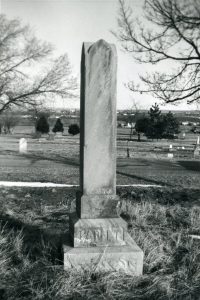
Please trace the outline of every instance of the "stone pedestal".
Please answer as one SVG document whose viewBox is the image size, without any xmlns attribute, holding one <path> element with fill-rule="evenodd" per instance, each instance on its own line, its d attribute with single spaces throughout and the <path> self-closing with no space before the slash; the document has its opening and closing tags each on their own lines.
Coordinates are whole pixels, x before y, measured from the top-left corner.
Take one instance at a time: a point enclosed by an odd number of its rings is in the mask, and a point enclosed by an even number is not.
<svg viewBox="0 0 200 300">
<path fill-rule="evenodd" d="M 121 217 L 111 218 L 81 219 L 77 217 L 76 212 L 70 216 L 70 233 L 63 246 L 64 266 L 65 270 L 72 268 L 78 270 L 103 271 L 103 272 L 110 271 L 120 271 L 133 274 L 138 276 L 142 275 L 143 265 L 143 252 L 137 245 L 127 232 L 127 224 Z"/>
<path fill-rule="evenodd" d="M 88 43 L 84 43 L 82 52 L 81 67 L 81 100 L 80 123 L 80 191 L 77 195 L 76 208 L 76 213 L 70 216 L 70 239 L 63 245 L 64 265 L 65 269 L 73 268 L 78 269 L 87 269 L 100 271 L 107 271 L 111 270 L 129 272 L 136 275 L 142 275 L 143 259 L 143 253 L 128 234 L 126 222 L 118 216 L 118 208 L 119 198 L 116 194 L 116 86 L 117 58 L 115 46 L 109 44 L 102 40 L 100 40 L 94 44 Z"/>
<path fill-rule="evenodd" d="M 73 247 L 66 243 L 63 247 L 64 255 L 64 269 L 67 270 L 72 268 L 78 270 L 88 270 L 92 272 L 99 271 L 104 271 L 102 272 L 111 271 L 121 271 L 126 273 L 130 273 L 138 276 L 142 275 L 143 267 L 143 253 L 142 251 L 128 234 L 126 234 L 125 241 L 125 245 L 108 246 L 78 247 Z"/>
<path fill-rule="evenodd" d="M 126 222 L 122 219 L 118 217 L 114 218 L 110 218 L 88 219 L 80 219 L 75 215 L 70 217 L 70 229 L 71 239 L 74 247 L 86 247 L 109 246 L 115 246 L 126 245 L 125 239 L 127 234 L 127 226 Z"/>
</svg>

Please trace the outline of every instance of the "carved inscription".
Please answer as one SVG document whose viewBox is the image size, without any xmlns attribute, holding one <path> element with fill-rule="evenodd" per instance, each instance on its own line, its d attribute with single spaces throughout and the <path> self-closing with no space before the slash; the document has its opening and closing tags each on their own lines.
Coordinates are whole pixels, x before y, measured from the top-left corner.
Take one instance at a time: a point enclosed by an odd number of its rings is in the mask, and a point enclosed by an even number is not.
<svg viewBox="0 0 200 300">
<path fill-rule="evenodd" d="M 75 246 L 96 246 L 103 241 L 103 233 L 102 228 L 97 228 L 91 227 L 93 228 L 80 228 L 76 231 L 74 240 Z"/>
<path fill-rule="evenodd" d="M 125 245 L 126 243 L 124 239 L 124 230 L 123 228 L 115 227 L 106 228 L 100 227 L 92 227 L 86 228 L 80 227 L 76 229 L 74 240 L 75 242 L 74 246 L 76 247 L 81 246 L 91 246 L 112 245 Z"/>
<path fill-rule="evenodd" d="M 66 256 L 65 267 L 75 267 L 76 269 L 80 269 L 84 270 L 86 269 L 86 265 L 89 266 L 90 266 L 91 263 L 95 265 L 95 269 L 101 271 L 99 270 L 114 271 L 122 271 L 128 273 L 136 274 L 137 270 L 137 264 L 136 260 L 127 260 L 123 258 L 121 258 L 118 260 L 109 259 L 101 260 L 99 264 L 97 261 L 96 265 L 94 260 L 92 263 L 92 259 L 90 263 L 85 261 L 83 261 L 78 264 L 74 261 L 70 259 L 71 258 Z"/>
<path fill-rule="evenodd" d="M 102 241 L 102 228 L 88 228 L 84 229 L 81 229 L 79 232 L 80 241 L 82 239 L 85 239 L 93 241 Z"/>
<path fill-rule="evenodd" d="M 107 231 L 107 240 L 110 241 L 123 241 L 124 239 L 124 229 L 122 228 L 113 227 L 112 229 L 108 230 Z"/>
<path fill-rule="evenodd" d="M 108 260 L 102 261 L 100 265 L 98 265 L 99 270 L 100 269 L 103 268 L 105 271 L 105 269 L 109 271 L 115 270 L 120 271 L 120 270 L 128 272 L 135 272 L 136 270 L 136 262 L 131 261 L 120 258 L 119 261 Z"/>
</svg>

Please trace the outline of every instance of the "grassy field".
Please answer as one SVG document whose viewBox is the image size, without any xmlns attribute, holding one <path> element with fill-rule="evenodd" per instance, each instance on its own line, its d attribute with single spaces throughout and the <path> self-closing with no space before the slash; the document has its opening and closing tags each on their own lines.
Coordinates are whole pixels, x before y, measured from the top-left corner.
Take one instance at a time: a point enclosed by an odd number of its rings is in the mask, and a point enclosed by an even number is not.
<svg viewBox="0 0 200 300">
<path fill-rule="evenodd" d="M 68 233 L 68 221 L 69 213 L 74 211 L 75 205 L 75 189 L 58 189 L 14 188 L 0 188 L 0 212 L 1 216 L 0 231 L 0 299 L 46 300 L 85 299 L 160 299 L 199 300 L 200 290 L 200 241 L 191 239 L 190 234 L 200 234 L 200 189 L 190 190 L 170 189 L 166 187 L 161 189 L 155 188 L 131 188 L 127 189 L 123 188 L 117 189 L 121 199 L 121 215 L 128 223 L 129 232 L 144 252 L 144 276 L 137 277 L 127 274 L 113 272 L 101 273 L 88 272 L 63 271 L 62 260 L 62 238 Z"/>
<path fill-rule="evenodd" d="M 168 160 L 166 150 L 170 144 L 185 146 L 194 146 L 196 139 L 195 135 L 188 134 L 185 140 L 165 141 L 149 141 L 144 139 L 139 143 L 135 140 L 129 142 L 131 157 L 127 159 L 127 142 L 121 139 L 117 141 L 117 184 L 156 184 L 162 187 L 140 188 L 117 188 L 117 192 L 120 197 L 120 215 L 127 221 L 129 232 L 136 242 L 144 252 L 144 276 L 137 277 L 127 274 L 113 272 L 101 273 L 88 272 L 63 271 L 62 260 L 62 241 L 68 233 L 69 214 L 75 210 L 75 197 L 76 189 L 58 188 L 0 188 L 0 300 L 38 300 L 95 299 L 190 300 L 200 300 L 200 240 L 192 239 L 190 235 L 200 235 L 200 160 L 187 157 Z M 23 132 L 21 127 L 15 134 L 8 136 L 0 136 L 0 180 L 19 181 L 34 181 L 79 184 L 79 136 L 72 137 L 68 135 L 50 142 L 43 138 L 39 140 L 32 138 L 30 131 Z M 19 137 L 26 137 L 28 141 L 28 153 L 23 155 L 18 152 Z M 163 151 L 154 151 L 155 147 Z"/>
<path fill-rule="evenodd" d="M 39 139 L 33 139 L 30 134 L 26 134 L 21 132 L 8 136 L 0 136 L 0 180 L 19 181 L 32 181 L 79 184 L 79 136 L 72 137 L 68 135 L 61 138 L 57 138 L 53 141 L 49 141 L 45 138 Z M 154 184 L 171 186 L 194 187 L 199 186 L 200 182 L 200 159 L 194 159 L 190 157 L 176 158 L 171 160 L 167 158 L 169 143 L 175 147 L 179 144 L 187 146 L 194 147 L 196 135 L 189 135 L 186 140 L 164 141 L 152 141 L 146 140 L 139 142 L 136 140 L 129 142 L 130 154 L 130 158 L 127 158 L 127 141 L 117 140 L 117 184 Z M 19 153 L 18 149 L 19 138 L 23 136 L 27 138 L 28 142 L 28 153 L 23 155 Z M 155 151 L 155 149 L 161 149 L 161 151 Z"/>
</svg>

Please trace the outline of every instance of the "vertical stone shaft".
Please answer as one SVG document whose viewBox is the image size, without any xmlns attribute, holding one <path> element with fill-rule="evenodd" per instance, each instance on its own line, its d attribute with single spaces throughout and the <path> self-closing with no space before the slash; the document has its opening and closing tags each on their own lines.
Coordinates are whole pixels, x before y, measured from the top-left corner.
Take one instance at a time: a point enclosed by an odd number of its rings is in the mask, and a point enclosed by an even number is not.
<svg viewBox="0 0 200 300">
<path fill-rule="evenodd" d="M 117 61 L 115 47 L 100 39 L 98 42 L 92 45 L 89 43 L 84 43 L 83 47 L 81 67 L 81 142 L 80 146 L 82 167 L 80 171 L 81 179 L 81 189 L 84 195 L 99 194 L 115 194 L 116 190 L 116 104 L 116 71 Z"/>
<path fill-rule="evenodd" d="M 77 204 L 78 210 L 78 215 L 83 217 L 91 217 L 92 213 L 91 206 L 97 206 L 97 209 L 102 212 L 101 202 L 104 201 L 104 206 L 107 206 L 107 212 L 111 211 L 115 205 L 112 200 L 116 194 L 116 86 L 117 60 L 116 49 L 114 45 L 109 44 L 103 40 L 100 40 L 94 44 L 88 43 L 83 44 L 81 64 L 81 119 L 80 123 L 81 127 L 80 148 L 80 180 L 81 194 L 87 198 L 81 201 L 82 203 Z M 84 214 L 84 209 L 90 208 L 90 216 Z M 101 217 L 106 215 L 100 214 L 95 214 L 95 217 Z M 88 207 L 88 200 L 90 204 Z"/>
</svg>

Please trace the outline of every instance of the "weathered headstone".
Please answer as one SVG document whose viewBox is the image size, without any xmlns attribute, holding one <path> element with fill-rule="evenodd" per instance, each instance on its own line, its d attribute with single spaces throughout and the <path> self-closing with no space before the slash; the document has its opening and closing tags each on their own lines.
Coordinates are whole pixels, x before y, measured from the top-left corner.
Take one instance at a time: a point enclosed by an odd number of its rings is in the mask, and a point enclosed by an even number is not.
<svg viewBox="0 0 200 300">
<path fill-rule="evenodd" d="M 52 141 L 54 141 L 55 134 L 53 133 L 49 133 L 47 139 L 47 140 Z"/>
<path fill-rule="evenodd" d="M 199 142 L 200 144 L 199 135 L 197 138 L 196 144 L 194 148 L 194 157 L 199 157 L 200 153 L 200 147 Z"/>
<path fill-rule="evenodd" d="M 198 157 L 199 159 L 200 152 L 200 148 L 199 147 L 195 147 L 194 152 L 194 157 Z"/>
<path fill-rule="evenodd" d="M 118 208 L 119 199 L 116 193 L 116 88 L 117 58 L 115 46 L 107 43 L 103 39 L 93 44 L 89 43 L 83 43 L 81 66 L 81 85 L 80 156 L 80 192 L 77 196 L 76 213 L 70 217 L 70 231 L 73 247 L 64 245 L 64 265 L 65 269 L 72 268 L 80 269 L 91 268 L 94 270 L 102 270 L 106 271 L 111 270 L 130 272 L 136 275 L 142 274 L 143 262 L 143 252 L 136 244 L 129 235 L 127 231 L 127 225 L 125 221 L 119 217 L 117 212 Z"/>
<path fill-rule="evenodd" d="M 19 141 L 19 152 L 22 153 L 27 153 L 27 140 L 25 138 L 21 138 Z"/>
</svg>

